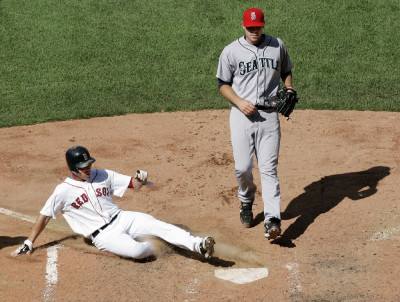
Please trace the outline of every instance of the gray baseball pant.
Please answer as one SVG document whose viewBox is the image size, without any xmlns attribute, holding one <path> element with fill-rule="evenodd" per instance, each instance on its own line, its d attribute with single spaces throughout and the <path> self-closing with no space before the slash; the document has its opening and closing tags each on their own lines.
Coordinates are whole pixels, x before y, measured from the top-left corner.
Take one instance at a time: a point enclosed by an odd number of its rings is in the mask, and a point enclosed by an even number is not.
<svg viewBox="0 0 400 302">
<path fill-rule="evenodd" d="M 280 190 L 277 170 L 279 151 L 281 133 L 278 113 L 274 111 L 270 112 L 263 111 L 259 111 L 251 117 L 248 117 L 235 107 L 232 107 L 230 114 L 230 120 L 231 138 L 233 153 L 235 164 L 235 173 L 238 184 L 238 197 L 240 201 L 245 203 L 254 201 L 256 188 L 253 179 L 252 168 L 253 170 L 253 155 L 255 155 L 259 167 L 262 190 L 262 195 L 264 206 L 264 216 L 266 221 L 272 217 L 280 218 Z"/>
</svg>

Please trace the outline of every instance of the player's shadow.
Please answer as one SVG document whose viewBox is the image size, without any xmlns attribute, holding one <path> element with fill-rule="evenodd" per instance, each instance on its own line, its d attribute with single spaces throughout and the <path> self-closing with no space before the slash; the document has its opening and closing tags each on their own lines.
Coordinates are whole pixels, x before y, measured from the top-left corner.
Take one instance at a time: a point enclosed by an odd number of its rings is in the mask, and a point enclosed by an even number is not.
<svg viewBox="0 0 400 302">
<path fill-rule="evenodd" d="M 320 214 L 326 213 L 339 204 L 343 199 L 348 198 L 355 201 L 369 197 L 377 192 L 377 186 L 379 181 L 390 174 L 390 168 L 385 166 L 378 166 L 362 171 L 326 176 L 304 188 L 305 192 L 294 198 L 281 215 L 282 220 L 288 220 L 297 217 L 294 223 L 289 226 L 278 239 L 271 242 L 286 247 L 295 247 L 293 241 L 301 236 Z"/>
<path fill-rule="evenodd" d="M 227 260 L 214 256 L 209 259 L 206 259 L 202 256 L 194 252 L 180 248 L 169 243 L 164 241 L 164 242 L 169 248 L 169 249 L 182 256 L 189 258 L 194 259 L 201 262 L 206 262 L 214 266 L 219 267 L 230 267 L 236 264 L 235 263 L 234 261 Z M 190 228 L 188 226 L 181 224 L 173 224 L 176 226 L 185 230 L 189 232 L 192 232 Z"/>
<path fill-rule="evenodd" d="M 54 240 L 52 241 L 39 246 L 35 247 L 35 250 L 39 250 L 48 248 L 59 244 L 66 240 L 73 239 L 75 240 L 81 238 L 81 236 L 77 235 L 69 235 L 60 239 Z"/>
<path fill-rule="evenodd" d="M 6 247 L 18 245 L 22 243 L 24 243 L 22 242 L 28 238 L 25 236 L 10 237 L 8 236 L 0 236 L 0 249 L 6 248 Z"/>
<path fill-rule="evenodd" d="M 182 249 L 178 247 L 174 246 L 168 244 L 172 250 L 176 253 L 182 256 L 193 259 L 198 260 L 196 261 L 206 262 L 216 267 L 231 267 L 236 264 L 235 263 L 234 261 L 226 260 L 222 259 L 218 257 L 214 256 L 209 259 L 206 259 L 202 256 L 198 254 L 197 253 Z"/>
</svg>

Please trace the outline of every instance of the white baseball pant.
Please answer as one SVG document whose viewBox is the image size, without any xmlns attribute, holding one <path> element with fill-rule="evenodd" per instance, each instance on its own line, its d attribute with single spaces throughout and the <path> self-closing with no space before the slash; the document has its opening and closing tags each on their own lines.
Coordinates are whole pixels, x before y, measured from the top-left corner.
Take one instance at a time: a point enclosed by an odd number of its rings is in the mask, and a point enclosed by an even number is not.
<svg viewBox="0 0 400 302">
<path fill-rule="evenodd" d="M 180 228 L 156 219 L 152 216 L 144 213 L 127 211 L 121 211 L 115 221 L 114 221 L 97 235 L 92 241 L 97 248 L 103 251 L 107 251 L 123 257 L 142 259 L 155 254 L 151 243 L 144 241 L 138 241 L 135 239 L 146 236 L 153 236 L 158 237 L 176 246 L 195 252 L 200 252 L 200 245 L 203 238 L 193 236 L 188 232 Z"/>
</svg>

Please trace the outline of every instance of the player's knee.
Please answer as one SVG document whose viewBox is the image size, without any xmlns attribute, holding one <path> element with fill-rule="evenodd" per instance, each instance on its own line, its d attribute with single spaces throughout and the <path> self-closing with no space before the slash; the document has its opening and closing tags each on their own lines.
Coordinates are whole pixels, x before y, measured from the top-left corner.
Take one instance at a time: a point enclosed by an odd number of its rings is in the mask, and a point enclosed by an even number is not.
<svg viewBox="0 0 400 302">
<path fill-rule="evenodd" d="M 146 242 L 140 242 L 142 243 L 135 244 L 134 248 L 131 251 L 129 257 L 130 257 L 134 259 L 143 259 L 154 255 L 154 251 L 150 243 Z"/>
<path fill-rule="evenodd" d="M 265 177 L 276 178 L 277 176 L 277 170 L 275 169 L 260 169 L 260 173 L 261 177 Z"/>
<path fill-rule="evenodd" d="M 243 177 L 247 177 L 251 175 L 252 170 L 252 166 L 250 165 L 236 165 L 235 168 L 235 172 L 236 176 L 240 178 Z"/>
<path fill-rule="evenodd" d="M 277 175 L 277 164 L 275 163 L 267 163 L 269 164 L 265 164 L 259 165 L 259 171 L 261 175 L 261 176 L 272 177 L 276 177 Z"/>
</svg>

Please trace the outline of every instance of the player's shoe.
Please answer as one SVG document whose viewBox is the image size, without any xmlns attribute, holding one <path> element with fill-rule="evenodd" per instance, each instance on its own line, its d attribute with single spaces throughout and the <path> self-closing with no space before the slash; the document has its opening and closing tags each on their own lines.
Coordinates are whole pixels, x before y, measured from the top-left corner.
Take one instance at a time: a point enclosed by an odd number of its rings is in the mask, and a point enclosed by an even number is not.
<svg viewBox="0 0 400 302">
<path fill-rule="evenodd" d="M 281 227 L 281 222 L 278 218 L 274 218 L 274 217 L 266 221 L 264 225 L 265 229 L 265 236 L 268 240 L 272 240 L 277 238 L 281 233 L 281 230 L 280 225 Z"/>
<path fill-rule="evenodd" d="M 214 248 L 215 242 L 214 238 L 208 236 L 208 237 L 203 238 L 202 242 L 200 244 L 200 253 L 206 258 L 204 259 L 208 259 L 212 257 L 214 253 Z"/>
<path fill-rule="evenodd" d="M 241 202 L 240 213 L 240 220 L 244 227 L 249 228 L 252 226 L 253 219 L 252 204 L 251 202 L 247 203 Z"/>
</svg>

